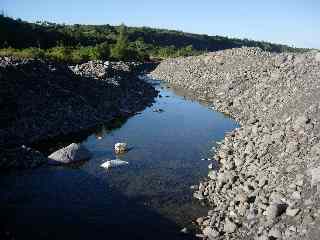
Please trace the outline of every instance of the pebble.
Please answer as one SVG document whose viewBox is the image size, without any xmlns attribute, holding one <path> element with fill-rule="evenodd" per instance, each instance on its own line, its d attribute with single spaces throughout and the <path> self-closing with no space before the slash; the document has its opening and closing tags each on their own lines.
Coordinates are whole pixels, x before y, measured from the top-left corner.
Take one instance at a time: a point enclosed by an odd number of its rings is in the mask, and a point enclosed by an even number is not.
<svg viewBox="0 0 320 240">
<path fill-rule="evenodd" d="M 214 240 L 219 236 L 219 232 L 214 229 L 210 227 L 205 227 L 203 230 L 203 235 L 207 236 L 209 240 Z"/>
<path fill-rule="evenodd" d="M 189 231 L 186 227 L 182 229 L 181 228 L 180 232 L 186 234 L 190 233 L 189 232 Z"/>
<path fill-rule="evenodd" d="M 231 233 L 235 232 L 237 228 L 236 224 L 231 221 L 232 220 L 226 219 L 224 226 L 224 231 L 227 233 Z"/>
<path fill-rule="evenodd" d="M 288 208 L 286 210 L 286 215 L 293 217 L 297 215 L 300 211 L 300 209 L 296 209 Z"/>
</svg>

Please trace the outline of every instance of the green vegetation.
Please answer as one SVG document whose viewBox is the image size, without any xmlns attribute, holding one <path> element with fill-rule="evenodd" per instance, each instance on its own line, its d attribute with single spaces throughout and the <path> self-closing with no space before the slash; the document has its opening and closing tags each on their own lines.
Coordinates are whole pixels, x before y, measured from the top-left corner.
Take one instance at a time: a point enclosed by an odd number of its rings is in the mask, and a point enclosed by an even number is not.
<svg viewBox="0 0 320 240">
<path fill-rule="evenodd" d="M 267 51 L 276 52 L 302 52 L 307 50 L 305 49 L 293 48 L 288 46 L 257 41 L 236 39 L 218 36 L 213 36 L 185 33 L 184 32 L 143 27 L 139 28 L 134 27 L 102 25 L 68 25 L 45 22 L 29 23 L 19 19 L 15 20 L 11 18 L 0 15 L 0 56 L 15 56 L 21 58 L 44 58 L 56 61 L 78 63 L 90 60 L 107 59 L 130 61 L 135 60 L 162 59 L 170 57 L 187 56 L 195 55 L 210 51 L 214 51 L 244 46 L 255 47 L 259 47 Z"/>
</svg>

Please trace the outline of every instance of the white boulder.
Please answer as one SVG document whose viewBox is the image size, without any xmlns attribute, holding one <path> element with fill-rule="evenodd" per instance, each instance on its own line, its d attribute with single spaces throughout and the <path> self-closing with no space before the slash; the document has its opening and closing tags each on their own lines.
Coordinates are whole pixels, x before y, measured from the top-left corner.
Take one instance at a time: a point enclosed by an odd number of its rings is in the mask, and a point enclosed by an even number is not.
<svg viewBox="0 0 320 240">
<path fill-rule="evenodd" d="M 125 143 L 116 143 L 114 147 L 115 152 L 118 153 L 123 153 L 127 151 L 128 149 L 127 144 Z"/>
<path fill-rule="evenodd" d="M 124 166 L 124 165 L 128 165 L 129 163 L 125 161 L 118 159 L 114 159 L 116 160 L 111 160 L 104 162 L 106 163 L 101 164 L 101 168 L 102 167 L 106 169 L 117 167 Z"/>
</svg>

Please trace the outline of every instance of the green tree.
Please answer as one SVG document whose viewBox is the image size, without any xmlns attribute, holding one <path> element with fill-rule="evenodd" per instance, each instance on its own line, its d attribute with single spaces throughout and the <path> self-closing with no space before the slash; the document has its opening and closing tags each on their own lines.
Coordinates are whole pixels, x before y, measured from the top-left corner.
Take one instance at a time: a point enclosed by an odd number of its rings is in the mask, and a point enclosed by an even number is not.
<svg viewBox="0 0 320 240">
<path fill-rule="evenodd" d="M 105 60 L 109 58 L 110 58 L 110 47 L 108 43 L 109 42 L 104 42 L 96 46 L 96 48 L 97 54 L 99 59 Z"/>
<path fill-rule="evenodd" d="M 131 56 L 128 56 L 129 51 L 128 50 L 129 43 L 128 40 L 128 36 L 126 28 L 126 26 L 122 24 L 119 29 L 119 32 L 116 43 L 111 49 L 111 56 L 116 59 L 123 60 L 129 60 L 127 59 Z"/>
</svg>

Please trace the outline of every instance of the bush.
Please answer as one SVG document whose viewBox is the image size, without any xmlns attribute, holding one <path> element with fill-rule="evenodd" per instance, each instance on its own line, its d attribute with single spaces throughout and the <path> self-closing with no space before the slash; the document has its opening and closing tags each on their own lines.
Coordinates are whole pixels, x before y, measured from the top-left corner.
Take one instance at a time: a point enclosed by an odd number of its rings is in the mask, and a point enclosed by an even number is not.
<svg viewBox="0 0 320 240">
<path fill-rule="evenodd" d="M 71 62 L 72 58 L 72 49 L 68 47 L 58 46 L 60 47 L 55 47 L 47 50 L 46 55 L 46 56 L 48 59 L 60 62 Z"/>
<path fill-rule="evenodd" d="M 28 58 L 37 59 L 41 59 L 45 58 L 45 51 L 41 49 L 37 48 L 30 48 L 19 50 L 20 49 L 7 48 L 3 48 L 5 49 L 0 49 L 0 56 L 12 56 L 18 58 Z"/>
<path fill-rule="evenodd" d="M 116 44 L 113 45 L 111 49 L 111 57 L 117 60 L 125 60 L 123 61 L 133 60 L 132 58 L 134 57 L 135 51 L 131 49 L 129 49 L 129 45 L 128 38 L 125 25 L 121 25 L 119 29 L 119 34 L 117 38 Z"/>
<path fill-rule="evenodd" d="M 110 47 L 108 43 L 106 42 L 103 43 L 98 45 L 97 44 L 96 49 L 97 55 L 99 59 L 105 60 L 110 58 Z"/>
</svg>

